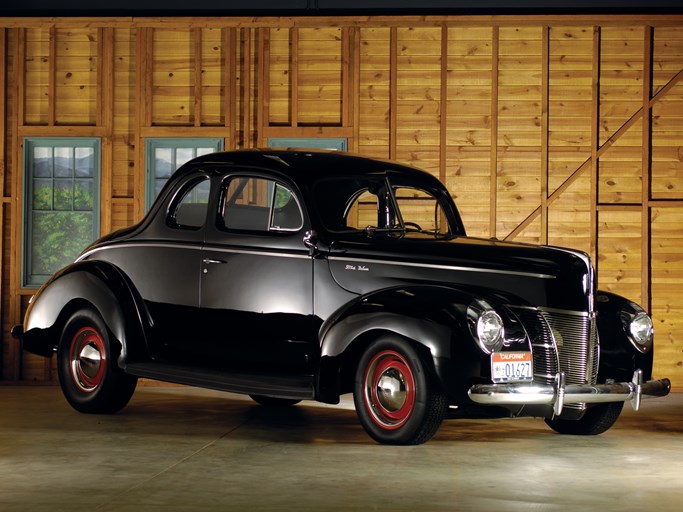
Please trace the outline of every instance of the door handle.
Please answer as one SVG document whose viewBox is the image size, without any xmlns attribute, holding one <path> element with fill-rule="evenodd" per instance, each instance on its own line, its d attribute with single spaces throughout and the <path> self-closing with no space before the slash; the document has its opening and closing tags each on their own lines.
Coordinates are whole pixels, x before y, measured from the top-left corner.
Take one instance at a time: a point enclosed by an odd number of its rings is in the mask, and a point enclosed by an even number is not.
<svg viewBox="0 0 683 512">
<path fill-rule="evenodd" d="M 205 258 L 204 260 L 203 258 L 203 263 L 208 265 L 213 264 L 224 264 L 228 262 L 224 260 L 219 260 L 207 258 Z"/>
</svg>

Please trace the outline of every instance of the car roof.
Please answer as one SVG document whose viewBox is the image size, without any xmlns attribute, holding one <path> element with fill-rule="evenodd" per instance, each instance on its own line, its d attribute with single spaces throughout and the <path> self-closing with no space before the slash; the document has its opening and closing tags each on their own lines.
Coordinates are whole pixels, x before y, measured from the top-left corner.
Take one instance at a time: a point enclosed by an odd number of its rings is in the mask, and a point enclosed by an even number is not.
<svg viewBox="0 0 683 512">
<path fill-rule="evenodd" d="M 300 149 L 247 149 L 212 153 L 200 156 L 190 162 L 190 166 L 185 168 L 187 173 L 198 164 L 243 165 L 275 170 L 299 182 L 313 183 L 323 178 L 339 176 L 349 177 L 390 172 L 395 172 L 424 182 L 439 181 L 430 174 L 421 170 L 386 160 L 364 157 L 353 154 L 328 150 Z M 183 167 L 176 172 L 183 173 Z"/>
</svg>

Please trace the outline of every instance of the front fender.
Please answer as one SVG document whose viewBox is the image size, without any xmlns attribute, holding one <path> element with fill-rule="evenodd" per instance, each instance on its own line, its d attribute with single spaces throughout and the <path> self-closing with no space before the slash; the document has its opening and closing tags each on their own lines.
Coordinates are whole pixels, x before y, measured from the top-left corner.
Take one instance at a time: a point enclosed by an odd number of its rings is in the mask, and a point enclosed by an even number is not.
<svg viewBox="0 0 683 512">
<path fill-rule="evenodd" d="M 412 341 L 425 353 L 438 383 L 455 401 L 472 382 L 478 382 L 482 375 L 483 365 L 488 365 L 488 357 L 479 349 L 467 325 L 467 308 L 474 300 L 485 298 L 493 304 L 501 304 L 484 290 L 466 290 L 444 286 L 417 285 L 381 290 L 358 298 L 329 319 L 321 328 L 321 359 L 317 390 L 318 399 L 330 403 L 338 402 L 339 394 L 350 390 L 356 364 L 365 346 L 372 340 L 384 334 L 393 334 Z M 529 350 L 526 343 L 524 350 Z"/>
<path fill-rule="evenodd" d="M 607 379 L 613 379 L 619 381 L 630 381 L 635 369 L 642 369 L 645 382 L 652 379 L 653 353 L 653 348 L 644 354 L 635 349 L 627 337 L 621 321 L 620 314 L 622 308 L 629 300 L 616 294 L 600 291 L 596 295 L 597 322 L 600 348 L 600 361 L 598 373 L 598 382 L 603 382 Z"/>
<path fill-rule="evenodd" d="M 125 276 L 118 268 L 106 262 L 85 260 L 68 266 L 46 282 L 31 300 L 24 319 L 22 342 L 25 350 L 48 358 L 57 346 L 64 323 L 71 314 L 82 307 L 92 307 L 96 309 L 120 346 L 119 366 L 123 366 L 131 351 L 136 354 L 146 347 L 144 312 L 141 301 Z M 129 340 L 141 340 L 139 344 L 128 343 Z"/>
</svg>

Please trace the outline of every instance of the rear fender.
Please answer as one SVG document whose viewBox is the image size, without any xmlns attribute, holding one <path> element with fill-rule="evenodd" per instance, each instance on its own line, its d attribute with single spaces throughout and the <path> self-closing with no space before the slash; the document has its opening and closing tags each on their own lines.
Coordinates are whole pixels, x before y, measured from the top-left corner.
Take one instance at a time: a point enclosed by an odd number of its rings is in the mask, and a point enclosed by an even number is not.
<svg viewBox="0 0 683 512">
<path fill-rule="evenodd" d="M 137 358 L 147 354 L 146 344 L 145 325 L 149 325 L 141 300 L 125 276 L 117 267 L 105 262 L 85 260 L 67 267 L 48 281 L 31 300 L 24 319 L 23 347 L 30 352 L 49 357 L 57 346 L 61 332 L 68 317 L 80 308 L 91 307 L 98 312 L 120 346 L 119 366 L 123 367 L 127 359 L 132 355 Z"/>
</svg>

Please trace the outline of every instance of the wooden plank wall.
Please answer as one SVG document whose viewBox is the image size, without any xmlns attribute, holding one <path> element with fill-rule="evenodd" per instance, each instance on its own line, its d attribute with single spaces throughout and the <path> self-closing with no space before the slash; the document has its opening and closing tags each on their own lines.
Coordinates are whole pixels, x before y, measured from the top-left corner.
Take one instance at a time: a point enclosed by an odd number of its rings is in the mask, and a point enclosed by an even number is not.
<svg viewBox="0 0 683 512">
<path fill-rule="evenodd" d="M 613 16 L 609 18 L 580 16 L 518 17 L 220 18 L 0 19 L 0 119 L 3 124 L 0 145 L 2 289 L 2 379 L 46 382 L 54 379 L 53 365 L 22 352 L 7 332 L 20 318 L 32 291 L 20 287 L 21 256 L 22 138 L 26 136 L 94 136 L 102 138 L 102 233 L 125 226 L 141 218 L 144 202 L 144 142 L 147 137 L 222 137 L 226 148 L 265 146 L 269 137 L 346 137 L 351 151 L 374 157 L 390 158 L 423 168 L 441 179 L 458 203 L 470 235 L 567 246 L 591 253 L 598 269 L 600 287 L 639 300 L 654 316 L 656 327 L 655 375 L 668 377 L 683 391 L 683 69 L 683 18 L 679 16 Z"/>
</svg>

